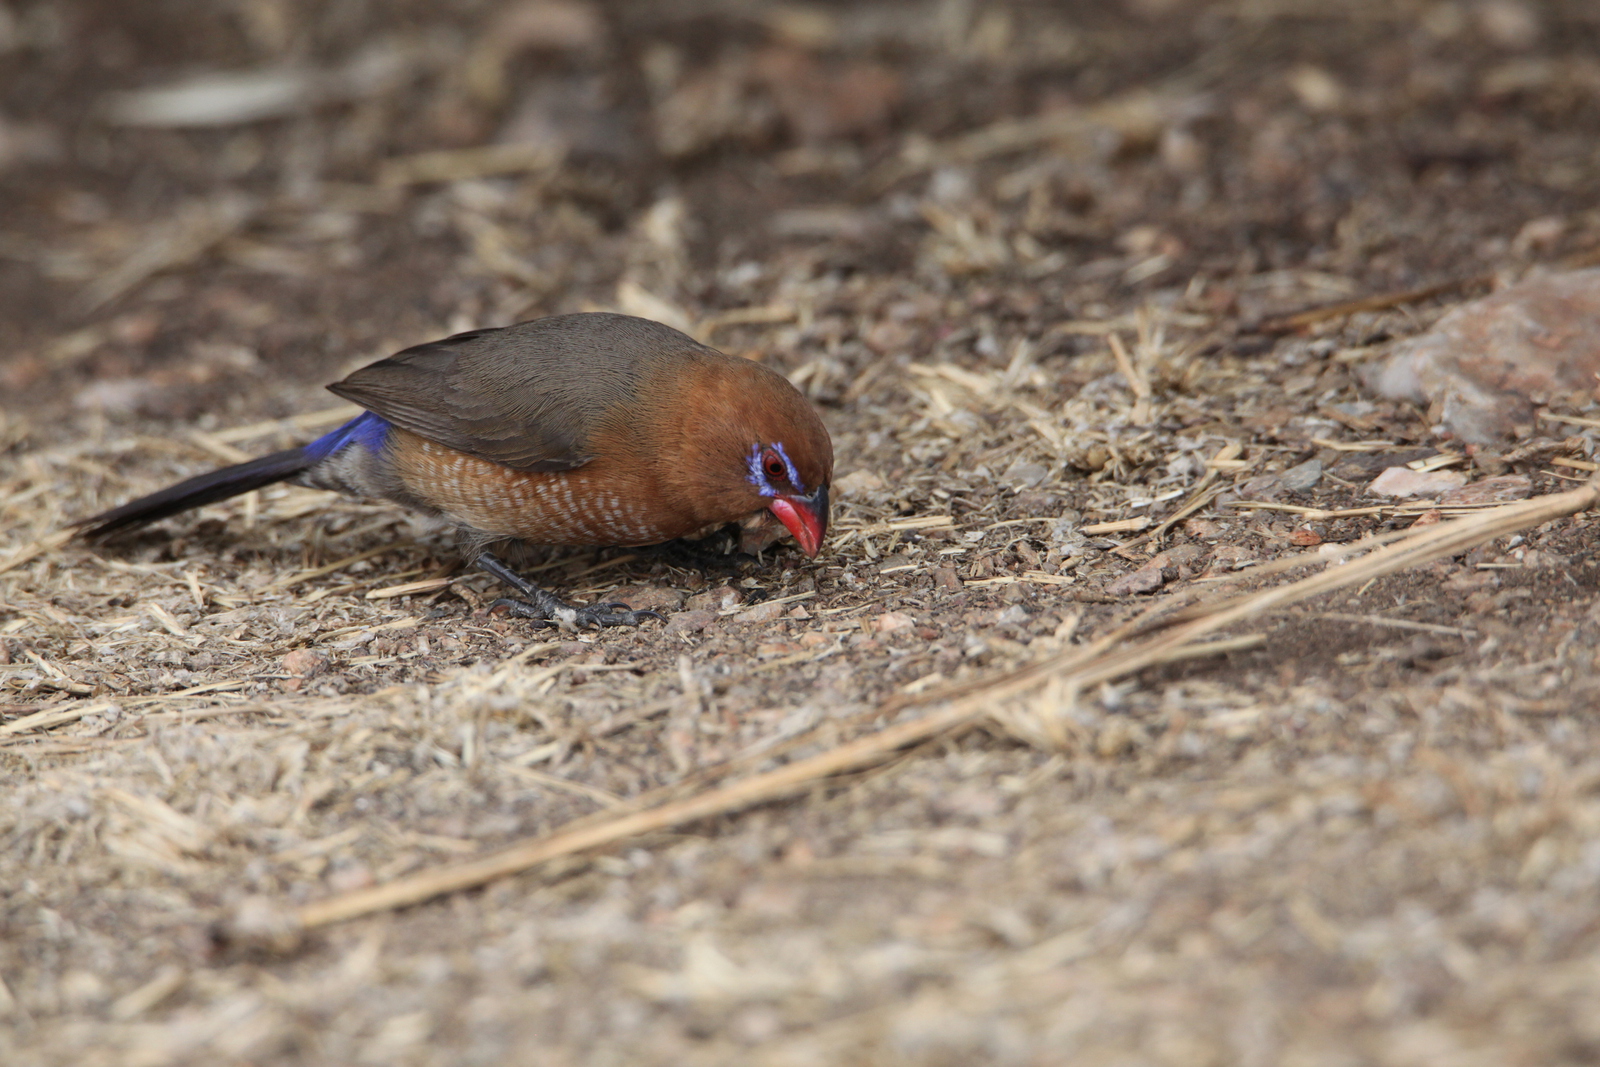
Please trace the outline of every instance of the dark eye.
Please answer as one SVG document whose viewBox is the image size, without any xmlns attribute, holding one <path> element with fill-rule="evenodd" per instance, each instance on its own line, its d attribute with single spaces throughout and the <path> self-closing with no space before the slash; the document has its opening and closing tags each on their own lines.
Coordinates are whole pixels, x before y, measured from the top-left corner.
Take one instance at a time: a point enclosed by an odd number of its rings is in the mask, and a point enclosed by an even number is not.
<svg viewBox="0 0 1600 1067">
<path fill-rule="evenodd" d="M 769 479 L 785 479 L 787 475 L 787 468 L 782 459 L 774 452 L 768 451 L 763 454 L 763 470 Z"/>
</svg>

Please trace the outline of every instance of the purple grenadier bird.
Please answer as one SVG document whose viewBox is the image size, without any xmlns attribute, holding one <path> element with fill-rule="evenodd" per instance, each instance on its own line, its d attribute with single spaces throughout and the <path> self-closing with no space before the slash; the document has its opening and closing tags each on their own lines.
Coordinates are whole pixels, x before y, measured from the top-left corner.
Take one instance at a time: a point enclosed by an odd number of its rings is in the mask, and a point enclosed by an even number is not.
<svg viewBox="0 0 1600 1067">
<path fill-rule="evenodd" d="M 788 380 L 762 365 L 718 352 L 664 325 L 626 315 L 587 313 L 549 317 L 503 328 L 472 331 L 410 348 L 357 371 L 328 389 L 366 409 L 364 414 L 306 445 L 201 475 L 74 524 L 94 539 L 282 481 L 397 503 L 444 519 L 456 529 L 464 552 L 476 565 L 517 591 L 520 599 L 499 600 L 515 615 L 568 627 L 631 625 L 658 614 L 617 604 L 572 606 L 520 577 L 491 550 L 506 542 L 577 546 L 644 546 L 699 535 L 736 521 L 751 527 L 780 522 L 810 558 L 816 555 L 827 531 L 833 458 L 831 440 L 816 411 Z"/>
</svg>

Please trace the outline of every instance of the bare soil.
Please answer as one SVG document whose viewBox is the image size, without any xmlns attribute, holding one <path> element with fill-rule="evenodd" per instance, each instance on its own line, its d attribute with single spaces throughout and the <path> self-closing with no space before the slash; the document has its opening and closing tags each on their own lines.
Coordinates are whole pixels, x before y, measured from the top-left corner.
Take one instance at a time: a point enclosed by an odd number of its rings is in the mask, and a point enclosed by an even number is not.
<svg viewBox="0 0 1600 1067">
<path fill-rule="evenodd" d="M 1580 1064 L 1600 1057 L 1600 758 L 1596 518 L 1587 513 L 1255 621 L 1232 650 L 1080 692 L 1044 685 L 982 723 L 805 794 L 277 942 L 226 943 L 216 931 L 489 851 L 737 761 L 766 767 L 862 736 L 916 696 L 1036 661 L 1230 575 L 1437 517 L 1431 501 L 1391 501 L 1366 490 L 1383 469 L 1451 453 L 1471 479 L 1517 473 L 1537 495 L 1570 487 L 1594 468 L 1594 398 L 1558 397 L 1524 438 L 1471 454 L 1432 431 L 1426 411 L 1370 397 L 1359 377 L 1389 346 L 1496 283 L 1600 259 L 1600 9 L 1588 0 L 1160 0 L 802 5 L 662 3 L 0 0 L 0 1062 L 19 1065 L 306 1064 Z M 461 570 L 444 538 L 395 508 L 280 487 L 179 518 L 102 549 L 64 539 L 62 524 L 211 466 L 305 440 L 343 413 L 321 387 L 359 364 L 452 331 L 595 307 L 651 315 L 785 371 L 820 405 L 839 454 L 834 532 L 815 563 L 786 548 L 707 569 L 646 552 L 540 553 L 538 577 L 572 599 L 620 599 L 669 614 L 634 631 L 556 634 L 490 615 L 491 581 Z M 202 73 L 264 71 L 303 95 L 271 114 L 152 126 L 150 90 Z M 1366 311 L 1288 316 L 1386 293 Z"/>
</svg>

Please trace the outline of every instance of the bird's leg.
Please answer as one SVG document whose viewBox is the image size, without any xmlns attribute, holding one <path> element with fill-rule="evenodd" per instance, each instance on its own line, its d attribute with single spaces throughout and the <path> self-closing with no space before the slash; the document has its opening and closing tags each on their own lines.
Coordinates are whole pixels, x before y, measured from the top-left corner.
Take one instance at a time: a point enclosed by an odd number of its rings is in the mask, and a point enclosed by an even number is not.
<svg viewBox="0 0 1600 1067">
<path fill-rule="evenodd" d="M 647 618 L 663 619 L 662 615 L 652 610 L 632 610 L 624 603 L 610 603 L 582 606 L 569 604 L 525 579 L 492 553 L 483 550 L 475 559 L 476 566 L 516 591 L 522 599 L 502 598 L 491 604 L 491 609 L 504 605 L 511 616 L 533 620 L 564 629 L 629 625 L 634 627 Z"/>
</svg>

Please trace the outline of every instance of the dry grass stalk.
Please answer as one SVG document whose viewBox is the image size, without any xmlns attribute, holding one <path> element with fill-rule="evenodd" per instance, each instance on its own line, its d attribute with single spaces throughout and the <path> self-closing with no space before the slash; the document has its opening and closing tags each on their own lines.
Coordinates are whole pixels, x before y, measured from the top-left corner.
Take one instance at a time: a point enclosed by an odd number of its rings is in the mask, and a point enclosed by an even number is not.
<svg viewBox="0 0 1600 1067">
<path fill-rule="evenodd" d="M 1179 522 L 1205 507 L 1223 491 L 1219 481 L 1222 471 L 1238 461 L 1243 449 L 1240 442 L 1230 441 L 1222 447 L 1209 463 L 1205 474 L 1190 493 L 1187 501 L 1175 510 L 1152 531 L 1118 547 L 1116 551 L 1125 558 L 1134 558 L 1129 555 L 1130 550 L 1140 545 L 1153 541 L 1158 545 L 1167 532 Z"/>
<path fill-rule="evenodd" d="M 1079 528 L 1082 533 L 1094 535 L 1129 532 L 1137 532 L 1148 528 L 1152 520 L 1147 516 L 1138 516 L 1125 519 L 1083 525 Z"/>
<path fill-rule="evenodd" d="M 1135 363 L 1119 335 L 1111 332 L 1107 337 L 1108 343 L 1119 370 L 1136 398 L 1130 419 L 1135 426 L 1147 425 L 1151 417 L 1151 400 L 1153 393 L 1148 377 Z"/>
<path fill-rule="evenodd" d="M 511 145 L 492 145 L 462 149 L 452 149 L 424 152 L 387 161 L 379 168 L 377 183 L 380 187 L 391 188 L 409 185 L 443 183 L 522 173 L 553 171 L 564 161 L 566 151 L 545 146 Z"/>
<path fill-rule="evenodd" d="M 156 274 L 191 263 L 206 254 L 219 243 L 248 225 L 262 209 L 259 201 L 239 194 L 226 194 L 211 200 L 190 204 L 175 216 L 152 225 L 124 260 L 89 283 L 80 294 L 80 306 L 85 314 L 95 311 L 137 287 Z"/>
<path fill-rule="evenodd" d="M 0 563 L 0 575 L 31 561 L 40 555 L 54 550 L 62 546 L 74 536 L 75 530 L 61 530 L 34 540 L 24 545 Z"/>
<path fill-rule="evenodd" d="M 1229 622 L 1347 586 L 1363 583 L 1428 561 L 1464 552 L 1482 543 L 1529 529 L 1551 520 L 1580 512 L 1600 503 L 1600 479 L 1592 479 L 1579 488 L 1493 508 L 1403 535 L 1397 542 L 1358 559 L 1279 588 L 1191 605 L 1163 621 L 1171 624 L 1194 618 L 1195 622 L 1172 632 L 1178 635 L 1204 623 L 1202 633 L 1214 629 L 1213 620 L 1223 616 Z"/>
<path fill-rule="evenodd" d="M 149 696 L 74 704 L 64 702 L 53 704 L 7 723 L 0 724 L 0 747 L 6 747 L 21 735 L 51 729 L 115 709 L 125 709 L 166 702 L 171 700 L 243 689 L 250 683 L 247 679 L 234 679 L 200 684 L 176 691 Z M 205 709 L 218 714 L 241 709 Z"/>
<path fill-rule="evenodd" d="M 479 857 L 303 906 L 292 916 L 302 928 L 313 928 L 388 909 L 403 907 L 530 869 L 538 864 L 697 820 L 730 813 L 791 794 L 834 775 L 869 768 L 903 748 L 978 722 L 1004 702 L 1048 680 L 1074 692 L 1183 656 L 1239 646 L 1236 639 L 1207 646 L 1198 642 L 1219 630 L 1303 600 L 1463 551 L 1480 543 L 1588 509 L 1600 502 L 1599 478 L 1569 492 L 1512 504 L 1423 530 L 1363 558 L 1283 586 L 1200 605 L 1167 620 L 1141 619 L 1088 645 L 1066 651 L 978 683 L 894 699 L 879 712 L 951 698 L 945 706 L 776 769 L 676 799 L 672 787 L 641 799 L 635 809 L 595 819 Z M 1121 640 L 1140 626 L 1172 626 L 1141 640 Z"/>
<path fill-rule="evenodd" d="M 1312 617 L 1333 621 L 1339 621 L 1420 632 L 1462 637 L 1472 636 L 1479 631 L 1464 628 L 1404 619 L 1396 619 L 1374 614 L 1363 614 L 1325 611 L 1315 613 Z"/>
<path fill-rule="evenodd" d="M 704 343 L 711 344 L 717 331 L 725 328 L 742 325 L 776 325 L 795 321 L 799 316 L 799 311 L 794 307 L 784 304 L 771 304 L 760 306 L 735 308 L 708 317 L 699 321 L 693 335 Z"/>
<path fill-rule="evenodd" d="M 1600 428 L 1600 419 L 1547 412 L 1539 412 L 1536 417 L 1541 421 L 1552 421 L 1566 424 L 1582 426 L 1590 428 Z"/>
<path fill-rule="evenodd" d="M 1258 329 L 1265 333 L 1288 333 L 1304 329 L 1330 319 L 1346 317 L 1357 313 L 1383 310 L 1428 299 L 1466 289 L 1492 284 L 1493 275 L 1476 275 L 1465 278 L 1447 281 L 1414 289 L 1383 293 L 1311 308 L 1297 313 L 1268 319 L 1260 323 Z"/>
<path fill-rule="evenodd" d="M 449 587 L 455 579 L 440 577 L 434 577 L 371 590 L 364 595 L 366 600 L 388 599 L 440 590 Z"/>
</svg>

